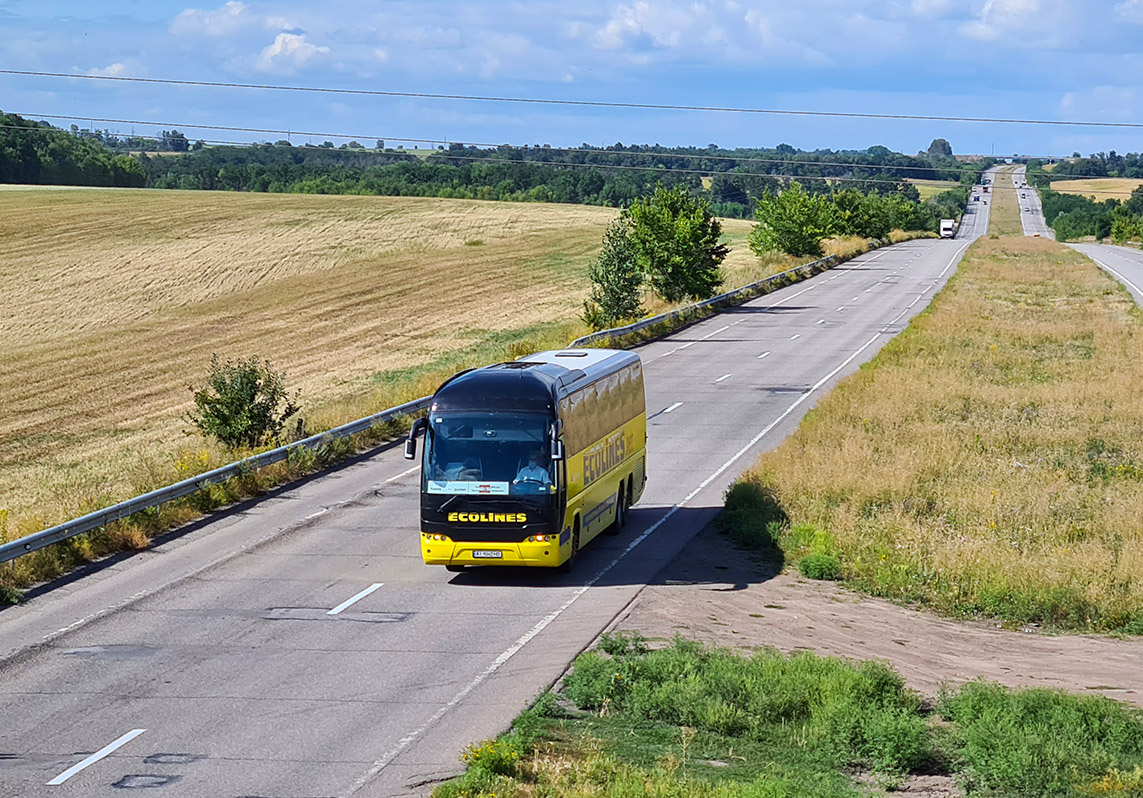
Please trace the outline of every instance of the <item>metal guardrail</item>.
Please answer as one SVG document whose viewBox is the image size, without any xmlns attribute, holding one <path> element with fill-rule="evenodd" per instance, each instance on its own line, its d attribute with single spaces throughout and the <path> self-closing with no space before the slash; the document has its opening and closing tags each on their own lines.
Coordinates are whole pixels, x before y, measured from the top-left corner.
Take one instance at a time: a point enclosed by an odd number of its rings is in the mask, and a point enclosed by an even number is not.
<svg viewBox="0 0 1143 798">
<path fill-rule="evenodd" d="M 241 460 L 79 517 L 72 520 L 0 545 L 0 563 L 5 562 L 173 500 L 181 498 L 207 487 L 286 459 L 295 451 L 302 449 L 315 449 L 333 440 L 364 432 L 374 425 L 427 409 L 432 397 L 423 397 L 310 437 Z M 644 330 L 659 324 L 688 319 L 697 312 L 737 304 L 768 292 L 762 289 L 781 286 L 803 274 L 827 269 L 843 261 L 839 256 L 829 256 L 774 275 L 703 301 L 657 315 L 623 327 L 599 331 L 575 340 L 569 346 L 586 346 Z"/>
<path fill-rule="evenodd" d="M 0 545 L 0 563 L 12 560 L 20 556 L 103 526 L 136 513 L 191 494 L 206 487 L 286 459 L 295 451 L 303 449 L 315 449 L 333 440 L 364 432 L 374 425 L 426 409 L 431 397 L 423 397 L 321 433 L 238 461 L 82 516 L 67 522 Z"/>
<path fill-rule="evenodd" d="M 664 323 L 687 319 L 697 312 L 738 304 L 770 291 L 763 290 L 771 286 L 780 287 L 801 273 L 827 269 L 843 261 L 836 254 L 821 259 L 795 267 L 733 290 L 690 305 L 647 318 L 626 326 L 595 332 L 575 340 L 570 346 L 587 346 L 638 332 Z M 877 242 L 876 248 L 884 244 Z"/>
</svg>

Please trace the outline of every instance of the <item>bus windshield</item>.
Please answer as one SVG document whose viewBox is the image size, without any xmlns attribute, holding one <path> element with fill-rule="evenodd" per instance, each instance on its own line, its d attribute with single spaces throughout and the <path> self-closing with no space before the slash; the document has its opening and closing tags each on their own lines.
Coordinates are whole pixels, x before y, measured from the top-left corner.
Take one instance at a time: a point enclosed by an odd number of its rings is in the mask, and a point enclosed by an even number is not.
<svg viewBox="0 0 1143 798">
<path fill-rule="evenodd" d="M 485 412 L 459 412 L 430 418 L 425 465 L 426 491 L 431 494 L 470 495 L 549 495 L 556 492 L 556 471 L 549 459 L 549 432 L 552 423 L 550 417 L 535 413 Z"/>
</svg>

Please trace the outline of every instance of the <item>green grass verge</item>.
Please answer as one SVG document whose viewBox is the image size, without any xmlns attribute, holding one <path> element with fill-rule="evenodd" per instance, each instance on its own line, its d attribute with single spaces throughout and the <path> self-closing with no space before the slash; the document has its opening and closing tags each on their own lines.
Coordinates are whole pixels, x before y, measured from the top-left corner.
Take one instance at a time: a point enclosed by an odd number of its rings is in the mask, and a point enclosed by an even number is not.
<svg viewBox="0 0 1143 798">
<path fill-rule="evenodd" d="M 605 639 L 604 650 L 581 654 L 563 688 L 574 709 L 566 711 L 556 695 L 546 694 L 501 737 L 469 748 L 461 757 L 468 767 L 461 776 L 435 789 L 433 798 L 553 796 L 825 796 L 868 796 L 868 782 L 892 788 L 915 772 L 952 775 L 968 796 L 1138 796 L 1143 784 L 1143 718 L 1140 713 L 1101 696 L 1077 696 L 1045 689 L 1011 690 L 979 681 L 943 693 L 935 709 L 925 706 L 890 668 L 879 663 L 853 663 L 803 652 L 788 656 L 769 650 L 746 656 L 679 640 L 667 648 L 649 652 L 638 638 Z"/>
</svg>

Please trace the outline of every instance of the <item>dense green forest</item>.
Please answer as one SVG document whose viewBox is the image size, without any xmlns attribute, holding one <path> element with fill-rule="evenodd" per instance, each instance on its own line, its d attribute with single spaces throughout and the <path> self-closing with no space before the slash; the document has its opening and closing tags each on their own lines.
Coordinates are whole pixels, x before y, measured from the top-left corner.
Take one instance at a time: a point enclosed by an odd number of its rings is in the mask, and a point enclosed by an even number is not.
<svg viewBox="0 0 1143 798">
<path fill-rule="evenodd" d="M 912 157 L 879 146 L 859 151 L 802 151 L 784 144 L 772 149 L 670 148 L 654 145 L 554 148 L 547 145 L 482 147 L 454 144 L 427 152 L 385 148 L 382 141 L 370 149 L 358 143 L 293 146 L 289 141 L 243 146 L 206 146 L 173 129 L 150 139 L 118 136 L 110 132 L 72 127 L 70 131 L 8 115 L 0 129 L 0 182 L 146 186 L 155 188 L 436 197 L 569 203 L 625 207 L 662 185 L 669 188 L 681 184 L 709 202 L 715 215 L 749 219 L 757 201 L 768 192 L 777 193 L 796 178 L 810 195 L 831 195 L 843 188 L 869 195 L 897 196 L 919 207 L 918 189 L 906 179 L 957 181 L 962 187 L 933 197 L 915 217 L 929 228 L 941 217 L 962 213 L 969 185 L 977 181 L 985 165 L 955 162 L 946 143 Z"/>
<path fill-rule="evenodd" d="M 109 148 L 99 141 L 75 135 L 42 122 L 36 122 L 0 112 L 0 182 L 7 183 L 141 187 L 147 184 L 147 176 L 139 160 Z"/>
<path fill-rule="evenodd" d="M 1091 197 L 1061 193 L 1050 189 L 1051 181 L 1059 179 L 1061 175 L 1091 176 L 1093 172 L 1079 171 L 1076 163 L 1062 162 L 1057 164 L 1051 173 L 1044 172 L 1040 161 L 1029 161 L 1027 171 L 1029 182 L 1040 188 L 1045 219 L 1060 241 L 1075 240 L 1090 236 L 1100 240 L 1109 238 L 1118 243 L 1125 243 L 1143 238 L 1143 187 L 1135 189 L 1127 200 L 1108 198 L 1100 200 Z M 1129 154 L 1113 161 L 1127 165 L 1122 169 L 1136 169 L 1134 174 L 1126 174 L 1117 170 L 1095 176 L 1143 177 L 1143 155 Z M 1082 161 L 1092 164 L 1116 156 L 1113 152 L 1106 156 L 1102 153 Z"/>
</svg>

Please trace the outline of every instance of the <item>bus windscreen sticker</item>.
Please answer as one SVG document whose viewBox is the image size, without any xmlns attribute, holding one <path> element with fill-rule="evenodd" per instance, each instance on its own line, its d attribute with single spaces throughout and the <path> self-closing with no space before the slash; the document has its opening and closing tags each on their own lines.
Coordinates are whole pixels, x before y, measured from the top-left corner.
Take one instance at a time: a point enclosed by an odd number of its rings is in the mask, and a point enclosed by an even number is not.
<svg viewBox="0 0 1143 798">
<path fill-rule="evenodd" d="M 509 495 L 509 482 L 446 481 L 428 480 L 428 493 L 433 494 L 458 495 Z"/>
</svg>

